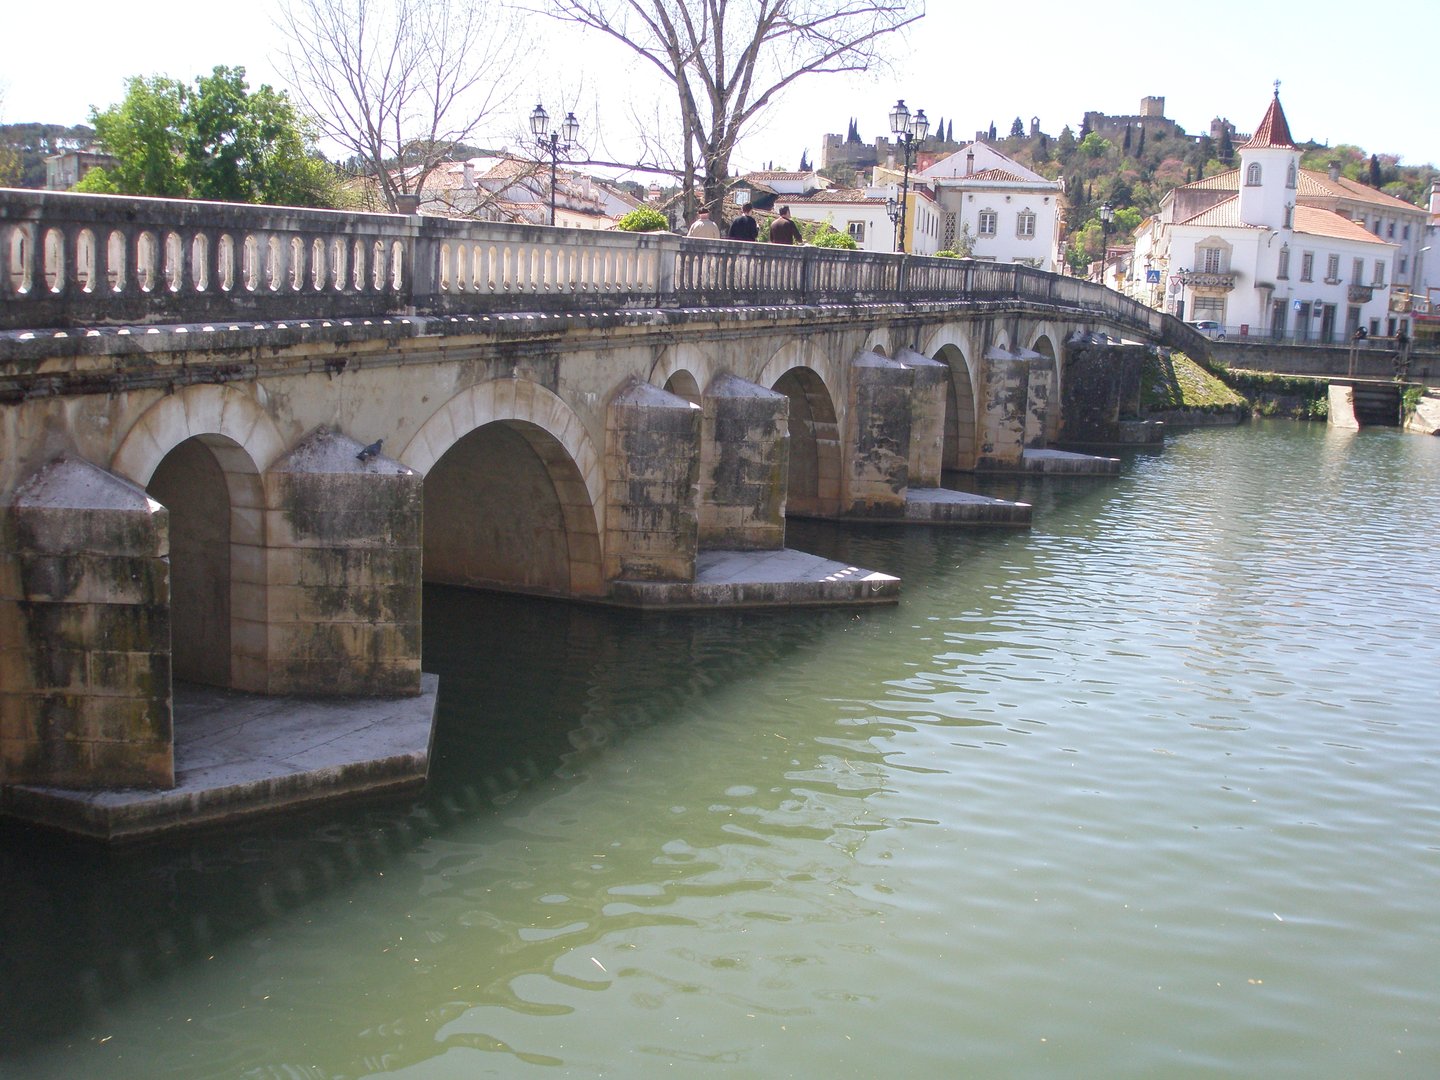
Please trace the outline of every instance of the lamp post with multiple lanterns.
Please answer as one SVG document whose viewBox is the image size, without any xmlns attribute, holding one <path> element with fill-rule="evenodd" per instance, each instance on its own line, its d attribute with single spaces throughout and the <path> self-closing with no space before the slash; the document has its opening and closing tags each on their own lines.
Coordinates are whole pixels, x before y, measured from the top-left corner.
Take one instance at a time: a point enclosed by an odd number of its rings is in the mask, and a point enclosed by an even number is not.
<svg viewBox="0 0 1440 1080">
<path fill-rule="evenodd" d="M 901 98 L 890 112 L 890 126 L 903 156 L 903 172 L 899 201 L 892 198 L 887 199 L 887 214 L 897 227 L 896 251 L 905 252 L 905 235 L 910 167 L 918 146 L 928 136 L 929 124 L 923 109 L 917 110 L 913 117 Z"/>
<path fill-rule="evenodd" d="M 1104 285 L 1108 256 L 1108 236 L 1114 216 L 1114 209 L 1107 201 L 1099 209 L 1099 215 L 1102 226 L 1102 254 L 1101 259 L 1100 282 Z"/>
<path fill-rule="evenodd" d="M 549 117 L 541 104 L 537 104 L 529 119 L 530 129 L 542 153 L 548 153 L 550 160 L 550 214 L 549 223 L 552 227 L 556 222 L 556 193 L 558 161 L 561 155 L 568 154 L 578 139 L 579 123 L 572 111 L 567 114 L 558 132 L 549 132 Z"/>
</svg>

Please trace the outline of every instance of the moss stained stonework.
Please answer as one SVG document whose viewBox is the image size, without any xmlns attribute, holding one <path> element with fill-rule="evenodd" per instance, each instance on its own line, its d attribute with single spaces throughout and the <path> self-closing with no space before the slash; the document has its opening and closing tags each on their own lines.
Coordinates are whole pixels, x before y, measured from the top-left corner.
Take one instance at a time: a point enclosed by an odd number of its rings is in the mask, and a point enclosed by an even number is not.
<svg viewBox="0 0 1440 1080">
<path fill-rule="evenodd" d="M 1085 444 L 1117 444 L 1123 442 L 1121 420 L 1140 416 L 1142 377 L 1149 349 L 1140 344 L 1114 344 L 1081 337 L 1066 343 L 1063 415 L 1065 416 L 1065 442 Z"/>
<path fill-rule="evenodd" d="M 609 579 L 693 581 L 698 540 L 697 483 L 699 474 L 702 410 L 687 400 L 635 379 L 616 393 L 607 412 L 606 487 L 610 495 L 606 511 L 605 577 Z"/>
<path fill-rule="evenodd" d="M 910 349 L 902 349 L 895 358 L 912 372 L 910 446 L 908 468 L 908 483 L 911 488 L 940 487 L 942 482 L 947 397 L 950 373 L 949 366 Z"/>
<path fill-rule="evenodd" d="M 713 379 L 703 398 L 701 465 L 699 477 L 699 543 L 702 548 L 738 550 L 780 550 L 784 542 L 785 479 L 788 468 L 787 422 L 789 402 L 786 396 L 726 373 Z"/>
<path fill-rule="evenodd" d="M 60 457 L 19 488 L 4 514 L 5 541 L 0 563 L 0 781 L 73 788 L 172 787 L 174 780 L 167 513 L 140 489 L 80 459 Z"/>
<path fill-rule="evenodd" d="M 1019 467 L 1023 457 L 1027 411 L 1030 400 L 1030 362 L 1005 350 L 993 348 L 986 353 L 981 380 L 981 425 L 976 463 L 977 470 L 1013 470 Z"/>
<path fill-rule="evenodd" d="M 305 441 L 266 474 L 268 566 L 268 693 L 385 696 L 420 693 L 421 542 L 422 489 L 419 474 L 379 454 L 360 459 L 361 443 L 323 429 Z"/>
<path fill-rule="evenodd" d="M 843 460 L 846 464 L 843 501 L 847 516 L 902 517 L 909 480 L 909 462 L 912 419 L 911 396 L 914 374 L 903 363 L 866 351 L 852 361 L 849 383 L 848 419 Z"/>
</svg>

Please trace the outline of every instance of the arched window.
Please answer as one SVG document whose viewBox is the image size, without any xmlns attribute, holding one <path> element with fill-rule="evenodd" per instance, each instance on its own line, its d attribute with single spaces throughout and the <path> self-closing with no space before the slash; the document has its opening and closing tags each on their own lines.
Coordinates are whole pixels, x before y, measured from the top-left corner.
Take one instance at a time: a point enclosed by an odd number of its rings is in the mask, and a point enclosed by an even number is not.
<svg viewBox="0 0 1440 1080">
<path fill-rule="evenodd" d="M 1297 181 L 1297 163 L 1292 159 L 1288 164 L 1286 187 L 1292 189 L 1296 188 Z"/>
<path fill-rule="evenodd" d="M 1261 165 L 1253 162 L 1248 165 L 1246 173 L 1246 186 L 1259 186 L 1261 182 Z"/>
</svg>

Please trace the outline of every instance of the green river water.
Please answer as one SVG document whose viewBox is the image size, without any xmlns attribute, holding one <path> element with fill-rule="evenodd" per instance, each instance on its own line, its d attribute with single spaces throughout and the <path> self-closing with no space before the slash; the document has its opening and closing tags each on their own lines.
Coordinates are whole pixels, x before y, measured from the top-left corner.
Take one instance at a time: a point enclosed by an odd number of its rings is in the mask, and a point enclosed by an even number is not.
<svg viewBox="0 0 1440 1080">
<path fill-rule="evenodd" d="M 988 492 L 1035 502 L 1031 531 L 957 531 L 791 524 L 789 544 L 904 576 L 902 604 L 887 609 L 644 616 L 437 589 L 426 593 L 426 667 L 443 678 L 431 785 L 410 800 L 296 815 L 241 830 L 109 853 L 12 828 L 1 834 L 0 1078 L 74 1078 L 866 1077 L 1440 1077 L 1440 439 L 1278 422 L 1172 435 L 1163 453 L 1130 456 L 1119 479 L 994 482 Z"/>
</svg>

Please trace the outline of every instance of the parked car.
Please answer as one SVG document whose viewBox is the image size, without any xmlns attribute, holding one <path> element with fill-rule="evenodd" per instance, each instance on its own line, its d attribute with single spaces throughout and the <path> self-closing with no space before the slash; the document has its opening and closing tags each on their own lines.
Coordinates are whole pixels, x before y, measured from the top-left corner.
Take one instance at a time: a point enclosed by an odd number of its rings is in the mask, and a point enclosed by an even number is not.
<svg viewBox="0 0 1440 1080">
<path fill-rule="evenodd" d="M 1199 320 L 1188 323 L 1206 337 L 1212 340 L 1221 340 L 1225 338 L 1224 328 L 1215 320 Z"/>
</svg>

